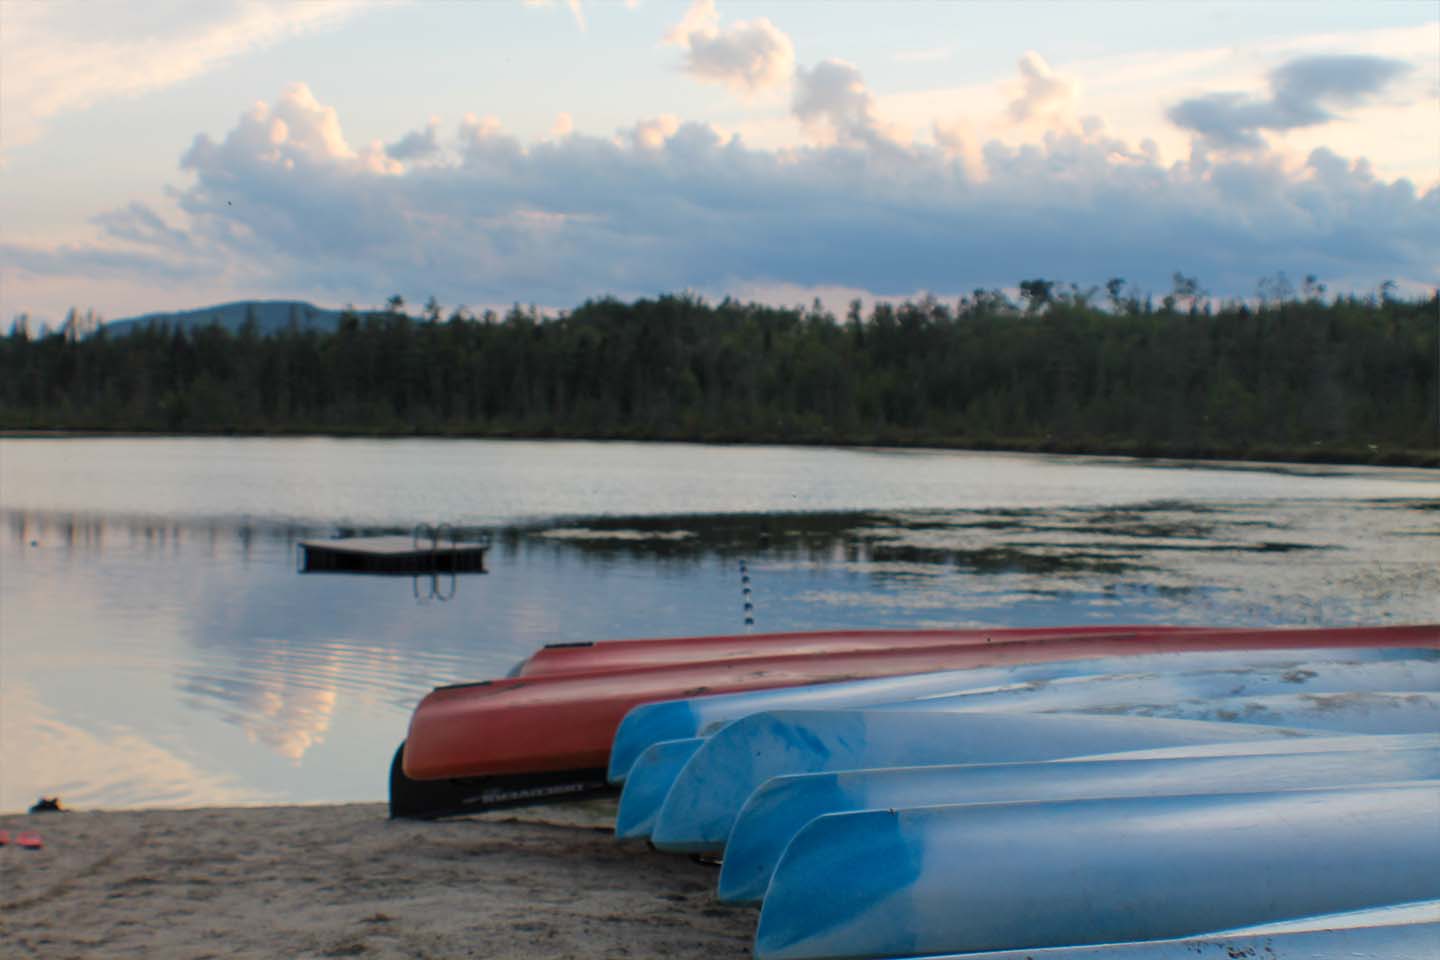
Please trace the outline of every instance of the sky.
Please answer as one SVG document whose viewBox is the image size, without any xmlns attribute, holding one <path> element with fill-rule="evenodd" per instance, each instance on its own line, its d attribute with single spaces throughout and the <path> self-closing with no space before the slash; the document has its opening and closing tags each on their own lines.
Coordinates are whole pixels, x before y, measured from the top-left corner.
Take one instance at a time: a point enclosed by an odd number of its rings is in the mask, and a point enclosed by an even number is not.
<svg viewBox="0 0 1440 960">
<path fill-rule="evenodd" d="M 626 299 L 672 292 L 800 305 L 818 297 L 839 313 L 851 298 L 950 297 L 1039 277 L 1088 289 L 1116 276 L 1160 298 L 1180 271 L 1217 298 L 1251 297 L 1268 278 L 1315 276 L 1333 292 L 1371 293 L 1388 279 L 1417 294 L 1440 283 L 1440 11 L 1434 2 L 950 2 L 932 1 L 473 2 L 0 0 L 0 318 L 56 322 L 70 306 L 115 318 L 251 298 L 376 307 L 392 295 L 474 310 L 520 303 L 557 311 L 606 294 Z"/>
</svg>

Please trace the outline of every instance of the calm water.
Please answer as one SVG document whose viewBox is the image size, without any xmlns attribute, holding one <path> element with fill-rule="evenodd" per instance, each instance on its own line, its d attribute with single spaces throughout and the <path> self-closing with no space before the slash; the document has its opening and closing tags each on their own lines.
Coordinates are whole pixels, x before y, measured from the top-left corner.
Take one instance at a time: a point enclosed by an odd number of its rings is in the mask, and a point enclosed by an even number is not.
<svg viewBox="0 0 1440 960">
<path fill-rule="evenodd" d="M 921 625 L 1104 623 L 1333 624 L 1440 620 L 1440 474 L 1415 470 L 1202 466 L 1101 459 L 933 452 L 532 442 L 219 439 L 4 439 L 0 453 L 0 810 L 17 810 L 47 792 L 78 806 L 382 800 L 388 760 L 415 702 L 433 685 L 501 674 L 543 642 L 740 631 L 739 559 L 749 562 L 760 629 Z M 488 574 L 430 578 L 299 574 L 295 540 L 354 532 L 400 532 L 442 521 L 493 541 Z"/>
</svg>

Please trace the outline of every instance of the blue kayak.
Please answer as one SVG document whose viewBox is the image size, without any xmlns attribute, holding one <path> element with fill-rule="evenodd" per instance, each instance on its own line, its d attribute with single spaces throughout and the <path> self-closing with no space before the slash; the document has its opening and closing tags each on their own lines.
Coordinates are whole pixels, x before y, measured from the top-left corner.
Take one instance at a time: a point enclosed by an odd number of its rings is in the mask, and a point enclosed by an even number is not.
<svg viewBox="0 0 1440 960">
<path fill-rule="evenodd" d="M 625 838 L 647 837 L 652 833 L 656 817 L 670 788 L 684 766 L 705 741 L 701 737 L 681 740 L 663 741 L 648 748 L 632 766 L 624 784 L 616 816 L 615 832 L 617 837 Z"/>
<path fill-rule="evenodd" d="M 1214 722 L 1230 722 L 1320 730 L 1338 734 L 1408 734 L 1440 730 L 1440 694 L 1415 691 L 1361 691 L 1192 699 L 1170 702 L 1140 693 L 1140 699 L 1124 699 L 1126 692 L 1109 690 L 1102 686 L 1094 692 L 1088 703 L 1081 701 L 1063 711 L 1036 710 L 1037 714 L 1059 712 L 1116 716 L 1133 716 Z M 1006 710 L 975 704 L 971 697 L 958 695 L 870 706 L 872 710 L 893 709 L 911 712 L 961 712 L 1016 713 L 1025 712 L 1023 703 L 1016 703 Z"/>
<path fill-rule="evenodd" d="M 1078 719 L 1082 717 L 1157 719 L 1220 726 L 1243 719 L 1246 727 L 1277 727 L 1326 734 L 1398 734 L 1423 733 L 1440 729 L 1440 693 L 1367 693 L 1301 694 L 1162 703 L 1102 703 L 1084 711 L 1063 715 Z M 626 836 L 641 836 L 648 830 L 657 848 L 689 852 L 716 849 L 725 842 L 725 835 L 706 833 L 704 845 L 698 845 L 693 827 L 697 815 L 685 793 L 672 805 L 667 790 L 679 789 L 692 765 L 710 764 L 705 772 L 714 774 L 713 763 L 693 739 L 667 742 L 668 763 L 658 764 L 646 753 L 643 771 L 638 770 L 622 794 Z M 862 708 L 864 713 L 899 713 L 909 717 L 908 759 L 877 757 L 874 764 L 856 764 L 851 767 L 1041 759 L 1051 756 L 992 756 L 955 760 L 922 759 L 949 747 L 934 742 L 942 729 L 926 717 L 953 715 L 980 717 L 1046 717 L 1060 714 L 1011 711 L 970 710 L 966 696 L 952 696 Z M 755 752 L 779 750 L 788 757 L 805 749 L 804 744 L 754 744 Z M 823 757 L 815 770 L 846 769 Z M 682 752 L 696 754 L 682 766 L 678 761 Z M 1211 742 L 1237 738 L 1211 734 Z M 656 800 L 664 800 L 659 811 L 651 814 Z M 699 810 L 713 809 L 713 800 Z M 667 788 L 664 782 L 673 778 L 675 784 Z M 760 784 L 742 780 L 752 789 Z"/>
<path fill-rule="evenodd" d="M 1149 673 L 1130 671 L 1125 673 L 1077 676 L 1044 681 L 1022 682 L 925 697 L 925 701 L 953 699 L 975 709 L 1040 712 L 1073 711 L 1126 703 L 1172 704 L 1195 700 L 1229 699 L 1282 695 L 1329 695 L 1362 692 L 1432 693 L 1440 689 L 1440 660 L 1422 660 L 1357 663 L 1315 662 L 1281 666 L 1234 666 L 1218 670 Z"/>
<path fill-rule="evenodd" d="M 908 712 L 897 710 L 800 710 L 757 714 L 738 720 L 709 737 L 684 766 L 670 788 L 655 821 L 651 842 L 661 849 L 683 852 L 708 852 L 722 849 L 738 812 L 753 791 L 771 777 L 786 774 L 880 767 L 1046 760 L 1136 749 L 1313 736 L 1315 732 L 1232 723 L 1208 723 L 1181 720 L 1052 714 Z"/>
<path fill-rule="evenodd" d="M 822 815 L 871 809 L 895 809 L 959 803 L 1019 802 L 1116 797 L 1265 792 L 1286 789 L 1372 785 L 1394 781 L 1440 779 L 1440 737 L 1410 737 L 1430 745 L 1390 750 L 1367 745 L 1365 749 L 1334 752 L 1128 760 L 1124 759 L 893 768 L 773 777 L 752 794 L 741 810 L 727 842 L 718 887 L 719 899 L 729 902 L 757 902 L 763 897 L 776 863 L 794 835 L 810 821 Z"/>
<path fill-rule="evenodd" d="M 1205 671 L 1233 671 L 1246 668 L 1265 669 L 1282 676 L 1302 677 L 1321 663 L 1341 665 L 1396 663 L 1436 669 L 1440 662 L 1440 651 L 1426 648 L 1367 648 L 1249 650 L 1151 654 L 956 670 L 723 694 L 655 702 L 631 708 L 619 725 L 612 744 L 608 774 L 611 783 L 622 783 L 635 759 L 652 744 L 662 741 L 690 738 L 747 715 L 768 710 L 858 707 L 966 691 L 979 692 L 1072 678 Z"/>
<path fill-rule="evenodd" d="M 1410 960 L 1435 956 L 1440 942 L 1440 901 L 1433 900 L 1257 925 L 1190 938 L 1074 947 L 1063 947 L 932 956 L 924 960 L 1251 960 Z"/>
<path fill-rule="evenodd" d="M 834 814 L 815 818 L 794 837 L 779 863 L 764 900 L 754 947 L 759 960 L 836 960 L 1102 944 L 1189 937 L 1252 924 L 1440 897 L 1440 782 L 1424 781 L 1402 786 L 1346 790 L 944 806 Z"/>
</svg>

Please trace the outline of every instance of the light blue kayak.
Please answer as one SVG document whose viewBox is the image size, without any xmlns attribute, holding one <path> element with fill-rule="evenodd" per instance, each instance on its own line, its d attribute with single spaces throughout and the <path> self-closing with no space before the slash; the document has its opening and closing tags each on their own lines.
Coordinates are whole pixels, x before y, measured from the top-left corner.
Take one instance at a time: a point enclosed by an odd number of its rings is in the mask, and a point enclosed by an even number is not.
<svg viewBox="0 0 1440 960">
<path fill-rule="evenodd" d="M 1299 754 L 1198 757 L 1166 759 L 1015 763 L 959 766 L 908 767 L 773 777 L 754 792 L 742 808 L 727 841 L 718 886 L 719 899 L 729 902 L 757 902 L 763 897 L 776 863 L 793 836 L 811 820 L 826 814 L 873 809 L 894 809 L 957 803 L 1021 802 L 1117 797 L 1264 792 L 1290 789 L 1372 785 L 1389 782 L 1440 778 L 1440 746 L 1430 739 L 1431 746 L 1396 750 L 1374 749 Z"/>
<path fill-rule="evenodd" d="M 1252 960 L 1412 960 L 1436 956 L 1440 948 L 1440 899 L 1257 925 L 1190 938 L 1077 947 L 1063 947 L 932 956 L 922 960 Z"/>
<path fill-rule="evenodd" d="M 661 849 L 683 852 L 712 852 L 722 849 L 738 812 L 753 791 L 771 777 L 787 774 L 882 767 L 1048 760 L 1135 749 L 1314 736 L 1314 731 L 1248 725 L 1163 719 L 1052 714 L 908 712 L 897 710 L 807 710 L 761 713 L 738 720 L 709 737 L 683 767 L 667 794 L 655 821 L 651 842 Z"/>
<path fill-rule="evenodd" d="M 1292 736 L 1277 740 L 1207 743 L 1182 746 L 1168 746 L 1146 751 L 1126 751 L 1071 758 L 1058 758 L 1062 761 L 1117 759 L 1165 759 L 1187 757 L 1266 755 L 1311 752 L 1358 751 L 1440 748 L 1440 734 L 1358 735 L 1328 736 L 1317 734 L 1299 741 Z M 680 741 L 666 741 L 651 747 L 634 766 L 621 794 L 616 826 L 617 837 L 625 838 L 651 837 L 661 807 L 681 770 L 706 739 L 698 737 Z"/>
<path fill-rule="evenodd" d="M 1440 694 L 1425 692 L 1363 692 L 1286 694 L 1182 700 L 1175 702 L 1153 699 L 1140 690 L 1140 700 L 1110 699 L 1125 696 L 1126 690 L 1109 690 L 1101 683 L 1087 705 L 1082 698 L 1062 713 L 1151 717 L 1212 722 L 1230 722 L 1320 730 L 1332 733 L 1367 734 L 1393 734 L 1422 733 L 1440 730 Z M 1012 701 L 1003 711 L 979 704 L 971 696 L 948 696 L 872 706 L 875 710 L 893 709 L 907 711 L 1014 713 L 1026 710 L 1023 700 Z"/>
<path fill-rule="evenodd" d="M 1208 721 L 1240 720 L 1248 724 L 1271 725 L 1361 734 L 1421 734 L 1440 730 L 1440 693 L 1402 692 L 1352 692 L 1284 695 L 1124 707 L 1096 707 L 1077 712 L 1113 715 L 1121 712 L 1137 716 Z"/>
<path fill-rule="evenodd" d="M 1222 670 L 1151 673 L 1134 672 L 1061 678 L 1047 681 L 1034 681 L 925 697 L 926 702 L 953 700 L 977 709 L 1040 712 L 1068 712 L 1126 703 L 1168 704 L 1201 699 L 1366 692 L 1433 693 L 1440 690 L 1440 660 L 1413 660 L 1364 663 L 1319 662 L 1282 666 L 1234 667 Z"/>
<path fill-rule="evenodd" d="M 632 766 L 623 786 L 616 817 L 615 832 L 618 838 L 648 837 L 653 830 L 655 819 L 671 786 L 683 767 L 705 741 L 701 738 L 657 742 L 648 748 Z"/>
<path fill-rule="evenodd" d="M 762 960 L 870 958 L 1117 943 L 1188 937 L 1259 923 L 1440 897 L 1440 782 L 1424 781 L 1402 786 L 1345 790 L 943 806 L 833 814 L 814 819 L 795 836 L 782 857 L 766 894 L 756 936 L 755 955 Z"/>
<path fill-rule="evenodd" d="M 630 710 L 620 724 L 613 741 L 609 770 L 611 782 L 622 782 L 637 757 L 654 742 L 692 738 L 705 731 L 753 713 L 777 709 L 842 708 L 870 705 L 935 695 L 1049 681 L 1062 678 L 1122 674 L 1233 670 L 1244 667 L 1267 668 L 1278 672 L 1313 669 L 1319 663 L 1344 664 L 1410 662 L 1433 665 L 1440 664 L 1440 650 L 1400 648 L 1347 648 L 1339 649 L 1301 649 L 1151 654 L 937 672 L 679 699 L 642 705 Z"/>
<path fill-rule="evenodd" d="M 1440 732 L 1417 734 L 1371 735 L 1358 734 L 1337 736 L 1313 735 L 1300 740 L 1289 737 L 1268 741 L 1243 743 L 1243 750 L 1228 750 L 1226 744 L 1204 744 L 1102 753 L 1075 759 L 1092 760 L 1112 760 L 1164 759 L 1226 755 L 1250 755 L 1367 750 L 1403 750 L 1425 748 L 1440 748 Z"/>
</svg>

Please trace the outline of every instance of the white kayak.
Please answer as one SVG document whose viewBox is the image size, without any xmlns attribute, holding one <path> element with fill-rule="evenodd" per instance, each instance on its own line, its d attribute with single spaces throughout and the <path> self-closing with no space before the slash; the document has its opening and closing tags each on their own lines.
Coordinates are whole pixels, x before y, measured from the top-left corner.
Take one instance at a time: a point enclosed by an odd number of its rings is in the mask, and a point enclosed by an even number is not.
<svg viewBox="0 0 1440 960">
<path fill-rule="evenodd" d="M 739 814 L 727 841 L 718 886 L 719 899 L 729 902 L 757 902 L 763 897 L 776 863 L 793 836 L 810 821 L 822 815 L 871 809 L 894 809 L 958 803 L 1022 802 L 1117 797 L 1264 792 L 1290 789 L 1372 785 L 1393 781 L 1440 779 L 1440 747 L 1432 736 L 1430 745 L 1398 750 L 1375 749 L 1279 755 L 1250 755 L 1131 760 L 1089 760 L 894 768 L 794 775 L 772 778 L 751 794 Z"/>
<path fill-rule="evenodd" d="M 1263 924 L 1209 934 L 1199 937 L 1074 947 L 1063 947 L 932 956 L 925 960 L 1253 960 L 1415 960 L 1440 955 L 1440 899 Z"/>
<path fill-rule="evenodd" d="M 814 819 L 795 836 L 782 857 L 765 897 L 755 943 L 759 960 L 871 958 L 1101 944 L 1188 937 L 1250 924 L 1440 897 L 1440 782 L 1424 781 L 1402 786 L 1345 790 L 943 806 L 833 814 Z"/>
<path fill-rule="evenodd" d="M 689 738 L 752 713 L 779 709 L 848 708 L 971 690 L 981 690 L 1067 678 L 1122 674 L 1227 671 L 1245 668 L 1262 668 L 1281 673 L 1314 669 L 1317 664 L 1411 663 L 1433 667 L 1440 662 L 1440 651 L 1424 648 L 1355 648 L 1299 649 L 1150 654 L 935 672 L 687 698 L 645 704 L 631 709 L 621 721 L 613 740 L 608 773 L 611 782 L 622 783 L 632 764 L 646 748 L 657 742 Z"/>
<path fill-rule="evenodd" d="M 667 792 L 650 837 L 658 848 L 682 852 L 712 852 L 723 848 L 737 813 L 751 793 L 767 779 L 784 774 L 901 766 L 1047 760 L 1137 749 L 1314 736 L 1314 731 L 1240 724 L 1145 718 L 1050 714 L 909 712 L 897 710 L 796 710 L 755 714 L 736 721 L 710 736 L 689 759 Z"/>
</svg>

